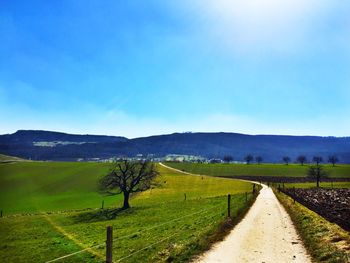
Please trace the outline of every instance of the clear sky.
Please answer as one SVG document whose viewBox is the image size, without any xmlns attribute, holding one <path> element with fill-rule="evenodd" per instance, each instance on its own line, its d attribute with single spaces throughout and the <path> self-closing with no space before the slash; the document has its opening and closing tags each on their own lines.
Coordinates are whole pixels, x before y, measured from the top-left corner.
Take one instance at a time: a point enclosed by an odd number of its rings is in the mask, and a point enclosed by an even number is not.
<svg viewBox="0 0 350 263">
<path fill-rule="evenodd" d="M 130 138 L 155 134 L 189 131 L 215 132 L 219 131 L 255 134 L 278 134 L 350 136 L 350 2 L 341 0 L 223 0 L 93 1 L 84 0 L 64 1 L 28 1 L 0 0 L 0 134 L 11 133 L 19 129 L 39 129 L 78 133 L 122 135 Z"/>
</svg>

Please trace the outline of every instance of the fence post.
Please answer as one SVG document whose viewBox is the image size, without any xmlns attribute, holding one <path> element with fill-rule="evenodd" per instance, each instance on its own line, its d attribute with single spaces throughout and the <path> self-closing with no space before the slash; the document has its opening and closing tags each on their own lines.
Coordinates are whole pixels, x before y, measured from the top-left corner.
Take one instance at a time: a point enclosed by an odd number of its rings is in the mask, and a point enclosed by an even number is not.
<svg viewBox="0 0 350 263">
<path fill-rule="evenodd" d="M 227 205 L 228 203 L 228 217 L 231 217 L 231 208 L 230 210 L 231 203 L 230 205 L 231 201 L 231 196 L 229 193 L 228 196 L 227 203 L 228 201 Z"/>
<path fill-rule="evenodd" d="M 112 226 L 107 226 L 107 231 L 106 248 L 106 263 L 112 263 L 112 250 L 113 234 L 113 230 Z"/>
<path fill-rule="evenodd" d="M 186 202 L 187 197 L 185 192 L 184 195 L 184 199 Z"/>
</svg>

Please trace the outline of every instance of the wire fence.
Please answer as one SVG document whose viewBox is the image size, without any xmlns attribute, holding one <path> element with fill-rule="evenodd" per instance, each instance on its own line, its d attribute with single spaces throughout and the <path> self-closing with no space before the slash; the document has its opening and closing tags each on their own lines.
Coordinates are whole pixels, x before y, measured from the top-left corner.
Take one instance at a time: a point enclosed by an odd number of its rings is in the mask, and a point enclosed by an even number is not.
<svg viewBox="0 0 350 263">
<path fill-rule="evenodd" d="M 165 222 L 158 224 L 152 226 L 126 235 L 114 237 L 111 241 L 115 241 L 130 238 L 150 231 L 161 227 L 169 225 L 175 222 L 179 222 L 184 219 L 190 217 L 197 216 L 191 221 L 199 223 L 199 219 L 203 220 L 220 215 L 224 215 L 226 209 L 228 209 L 228 217 L 230 214 L 232 204 L 230 201 L 232 196 L 228 195 L 228 203 L 226 208 L 226 203 L 217 204 L 209 208 L 205 209 L 181 216 L 177 217 Z M 186 228 L 188 228 L 188 224 L 180 225 L 176 226 L 177 232 L 168 236 L 157 241 L 147 245 L 131 253 L 120 258 L 112 262 L 120 262 L 125 260 L 154 246 L 169 240 L 179 234 L 179 230 Z M 93 245 L 72 253 L 55 258 L 45 262 L 48 263 L 55 262 L 80 254 L 84 252 L 91 252 L 95 249 L 105 247 L 108 249 L 105 241 Z M 247 200 L 247 192 L 245 195 L 246 202 Z"/>
<path fill-rule="evenodd" d="M 113 238 L 113 241 L 115 241 L 128 238 L 133 237 L 140 234 L 160 227 L 165 226 L 170 224 L 195 215 L 200 215 L 206 212 L 216 209 L 214 208 L 223 207 L 223 204 L 219 204 L 208 209 L 202 209 L 202 210 L 179 217 L 169 220 L 169 221 L 154 225 L 145 229 L 139 230 L 127 235 L 117 237 Z M 105 241 L 95 245 L 93 245 L 75 252 L 47 261 L 45 262 L 47 263 L 56 262 L 73 256 L 87 251 L 105 246 L 106 246 L 106 241 Z M 176 235 L 176 233 L 168 237 L 148 246 L 130 254 L 130 255 L 123 258 L 117 260 L 116 262 L 119 262 L 125 259 L 146 249 L 164 241 Z"/>
</svg>

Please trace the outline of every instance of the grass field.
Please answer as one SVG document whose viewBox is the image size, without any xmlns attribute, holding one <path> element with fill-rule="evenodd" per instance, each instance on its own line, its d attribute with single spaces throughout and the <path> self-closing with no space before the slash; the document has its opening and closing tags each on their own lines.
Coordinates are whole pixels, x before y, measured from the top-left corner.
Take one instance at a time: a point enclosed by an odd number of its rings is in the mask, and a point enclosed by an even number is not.
<svg viewBox="0 0 350 263">
<path fill-rule="evenodd" d="M 157 179 L 160 186 L 132 197 L 131 204 L 132 208 L 118 214 L 116 218 L 111 220 L 106 219 L 107 210 L 98 209 L 80 212 L 67 212 L 54 214 L 16 215 L 1 218 L 0 231 L 2 238 L 0 257 L 1 262 L 43 262 L 94 245 L 103 244 L 100 248 L 92 249 L 57 262 L 103 262 L 105 250 L 104 243 L 106 225 L 113 225 L 115 239 L 113 248 L 114 260 L 118 262 L 151 262 L 166 261 L 185 262 L 193 255 L 207 248 L 211 240 L 215 240 L 218 229 L 226 217 L 227 193 L 232 193 L 232 208 L 234 217 L 252 202 L 252 194 L 247 195 L 250 201 L 245 202 L 245 192 L 250 192 L 252 185 L 248 183 L 229 179 L 194 176 L 180 174 L 159 166 L 161 174 Z M 2 204 L 11 201 L 7 208 L 17 213 L 30 211 L 69 210 L 75 202 L 74 208 L 99 208 L 102 197 L 97 195 L 94 191 L 96 179 L 108 169 L 108 165 L 93 163 L 21 163 L 19 164 L 7 164 L 1 167 L 1 182 L 6 181 L 8 186 L 12 186 L 21 201 L 15 201 L 15 194 L 1 192 Z M 121 205 L 121 200 L 117 197 L 112 197 L 108 204 Z M 25 204 L 25 197 L 36 200 L 27 208 Z M 155 244 L 144 250 L 136 251 L 153 244 Z M 28 182 L 30 190 L 24 189 Z M 186 192 L 187 200 L 183 200 Z"/>
<path fill-rule="evenodd" d="M 0 164 L 0 207 L 5 214 L 22 213 L 29 213 L 49 211 L 55 211 L 92 208 L 100 207 L 103 199 L 105 200 L 105 205 L 109 206 L 116 203 L 116 198 L 106 197 L 100 196 L 96 191 L 98 178 L 108 172 L 109 168 L 108 164 L 100 163 L 81 163 L 47 162 L 18 162 L 14 163 Z"/>
<path fill-rule="evenodd" d="M 180 170 L 186 171 L 191 173 L 207 175 L 214 176 L 273 176 L 296 177 L 305 177 L 307 173 L 308 165 L 302 166 L 298 164 L 291 164 L 287 165 L 281 164 L 260 164 L 262 165 L 254 164 L 247 165 L 245 164 L 208 164 L 186 163 L 182 163 L 168 162 L 167 165 Z M 325 165 L 326 171 L 330 173 L 330 177 L 339 178 L 350 178 L 350 165 L 339 164 L 334 167 L 331 165 Z"/>
</svg>

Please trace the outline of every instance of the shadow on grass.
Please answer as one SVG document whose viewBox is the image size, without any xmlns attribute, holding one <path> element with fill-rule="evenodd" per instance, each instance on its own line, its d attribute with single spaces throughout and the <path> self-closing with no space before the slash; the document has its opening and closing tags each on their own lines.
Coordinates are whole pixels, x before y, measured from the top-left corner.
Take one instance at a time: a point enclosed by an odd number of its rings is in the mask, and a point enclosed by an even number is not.
<svg viewBox="0 0 350 263">
<path fill-rule="evenodd" d="M 126 209 L 118 208 L 113 208 L 108 209 L 102 209 L 93 211 L 85 212 L 80 213 L 72 216 L 72 220 L 73 219 L 75 223 L 88 223 L 95 222 L 112 220 L 123 214 L 124 215 L 130 214 L 134 213 L 135 209 L 131 208 Z"/>
</svg>

